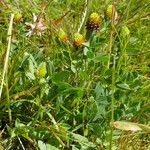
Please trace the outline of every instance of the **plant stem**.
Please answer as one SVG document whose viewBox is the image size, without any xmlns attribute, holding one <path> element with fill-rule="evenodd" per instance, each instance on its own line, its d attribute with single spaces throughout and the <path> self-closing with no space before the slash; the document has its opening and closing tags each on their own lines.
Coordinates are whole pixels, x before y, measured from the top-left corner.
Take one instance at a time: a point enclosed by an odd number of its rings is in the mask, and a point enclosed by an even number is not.
<svg viewBox="0 0 150 150">
<path fill-rule="evenodd" d="M 115 55 L 113 56 L 113 60 L 112 75 L 112 83 L 111 87 L 112 91 L 111 100 L 111 126 L 110 141 L 110 150 L 112 150 L 112 146 L 113 136 L 113 129 L 112 124 L 114 121 L 114 104 L 115 100 L 114 96 L 115 90 L 115 71 L 116 73 L 115 68 L 115 64 L 116 66 L 115 59 Z"/>
<path fill-rule="evenodd" d="M 113 7 L 112 11 L 111 24 L 110 37 L 109 45 L 108 52 L 108 62 L 107 67 L 109 70 L 111 56 L 111 53 L 113 40 L 114 26 L 115 15 L 115 11 L 114 0 L 113 3 Z"/>
<path fill-rule="evenodd" d="M 85 25 L 91 10 L 92 2 L 92 0 L 85 0 L 85 8 L 82 18 L 80 25 L 78 29 L 79 30 L 77 31 L 82 33 L 84 29 L 84 27 Z"/>
<path fill-rule="evenodd" d="M 9 55 L 11 47 L 11 40 L 12 34 L 13 22 L 14 14 L 11 14 L 11 17 L 9 27 L 7 37 L 8 35 L 8 40 L 7 51 L 5 61 L 4 67 L 3 71 L 1 84 L 0 91 L 0 100 L 1 98 L 2 93 L 5 77 L 6 72 L 7 74 L 7 70 Z"/>
<path fill-rule="evenodd" d="M 114 122 L 114 104 L 115 98 L 114 100 L 115 85 L 115 55 L 113 55 L 113 60 L 112 75 L 112 82 L 111 87 L 112 91 L 111 100 L 111 123 Z M 109 50 L 109 55 L 108 66 L 107 66 L 109 70 L 110 63 L 110 60 L 112 52 L 113 35 L 114 31 L 114 27 L 115 13 L 115 1 L 113 0 L 112 4 L 113 6 L 112 10 L 111 25 L 110 37 Z M 109 149 L 112 150 L 113 138 L 113 128 L 111 124 L 110 140 L 110 145 Z"/>
<path fill-rule="evenodd" d="M 9 121 L 11 125 L 12 118 L 10 106 L 10 103 L 9 92 L 8 79 L 7 72 L 6 74 L 6 89 L 7 101 L 7 105 L 8 111 Z"/>
<path fill-rule="evenodd" d="M 8 43 L 6 56 L 5 61 L 3 72 L 1 85 L 0 92 L 0 98 L 1 100 L 2 88 L 3 90 L 4 80 L 5 80 L 6 84 L 6 89 L 7 103 L 8 112 L 9 120 L 9 121 L 11 125 L 12 118 L 10 106 L 9 90 L 8 82 L 8 78 L 7 74 L 8 72 L 7 70 L 9 55 L 11 47 L 11 40 L 12 34 L 13 22 L 14 14 L 11 14 L 11 17 L 9 27 L 7 37 L 8 35 Z M 5 78 L 5 74 L 6 74 L 6 78 Z"/>
</svg>

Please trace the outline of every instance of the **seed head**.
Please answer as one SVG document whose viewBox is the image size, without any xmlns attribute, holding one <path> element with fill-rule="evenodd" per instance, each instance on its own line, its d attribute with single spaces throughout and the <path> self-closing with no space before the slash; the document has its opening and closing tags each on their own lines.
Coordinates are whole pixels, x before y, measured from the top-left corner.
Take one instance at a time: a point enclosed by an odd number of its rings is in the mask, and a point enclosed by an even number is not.
<svg viewBox="0 0 150 150">
<path fill-rule="evenodd" d="M 95 12 L 91 14 L 87 22 L 86 27 L 88 30 L 98 30 L 100 25 L 100 16 L 96 13 Z"/>
</svg>

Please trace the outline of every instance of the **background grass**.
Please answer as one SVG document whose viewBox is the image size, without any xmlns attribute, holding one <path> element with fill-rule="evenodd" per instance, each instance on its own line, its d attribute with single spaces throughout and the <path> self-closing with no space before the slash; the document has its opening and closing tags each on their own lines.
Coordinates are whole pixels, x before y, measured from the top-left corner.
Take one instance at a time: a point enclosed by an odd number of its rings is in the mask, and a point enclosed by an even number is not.
<svg viewBox="0 0 150 150">
<path fill-rule="evenodd" d="M 150 147 L 150 138 L 149 131 L 134 132 L 115 129 L 111 126 L 111 121 L 124 120 L 141 124 L 150 125 L 150 98 L 150 35 L 149 31 L 150 23 L 150 3 L 146 0 L 119 0 L 115 3 L 119 20 L 115 22 L 113 35 L 110 39 L 111 25 L 111 21 L 106 15 L 106 8 L 113 2 L 108 0 L 98 0 L 88 1 L 86 19 L 81 32 L 85 37 L 85 41 L 81 47 L 77 48 L 73 47 L 74 34 L 78 31 L 86 5 L 84 0 L 60 0 L 42 1 L 36 0 L 32 1 L 28 0 L 15 0 L 13 1 L 5 0 L 0 1 L 1 6 L 0 13 L 0 77 L 2 77 L 3 67 L 8 43 L 7 38 L 7 34 L 11 13 L 23 15 L 18 22 L 14 20 L 13 25 L 11 47 L 7 72 L 5 78 L 5 82 L 0 103 L 0 128 L 0 149 L 6 149 L 17 150 L 24 149 L 31 150 L 37 149 L 44 150 L 67 149 L 80 150 L 88 149 L 99 150 L 108 149 L 131 150 L 148 150 Z M 31 37 L 25 37 L 29 30 L 25 24 L 26 22 L 33 23 L 33 13 L 44 19 L 43 24 L 47 27 L 41 37 L 34 33 Z M 101 21 L 100 29 L 96 32 L 94 31 L 88 38 L 85 24 L 87 19 L 92 12 L 96 12 L 100 15 Z M 69 42 L 65 43 L 59 38 L 57 32 L 60 28 L 64 30 L 68 36 Z M 36 72 L 40 67 L 41 63 L 46 65 L 46 75 L 42 77 L 38 76 Z M 122 29 L 123 26 L 127 26 L 130 31 L 130 35 L 126 36 Z M 112 40 L 112 47 L 110 47 L 111 53 L 109 53 L 110 40 Z M 66 17 L 61 18 L 66 12 Z"/>
</svg>

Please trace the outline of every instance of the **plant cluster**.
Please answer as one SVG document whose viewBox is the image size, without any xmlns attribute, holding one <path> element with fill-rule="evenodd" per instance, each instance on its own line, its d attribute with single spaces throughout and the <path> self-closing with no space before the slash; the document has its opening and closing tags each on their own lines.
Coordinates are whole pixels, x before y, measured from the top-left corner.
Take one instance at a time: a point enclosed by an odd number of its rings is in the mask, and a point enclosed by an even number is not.
<svg viewBox="0 0 150 150">
<path fill-rule="evenodd" d="M 114 150 L 130 150 L 128 149 L 147 150 L 150 146 L 150 113 L 149 109 L 150 85 L 150 54 L 148 50 L 150 46 L 149 42 L 150 36 L 148 33 L 149 22 L 149 7 L 143 1 L 136 5 L 130 1 L 119 2 L 111 4 L 100 2 L 96 0 L 92 3 L 92 1 L 66 0 L 63 2 L 59 0 L 48 1 L 42 0 L 42 4 L 39 0 L 33 1 L 17 1 L 12 2 L 2 0 L 2 5 L 0 21 L 0 47 L 1 51 L 0 56 L 0 61 L 3 67 L 6 62 L 5 56 L 8 43 L 7 31 L 10 24 L 10 14 L 14 14 L 12 32 L 11 38 L 9 59 L 7 65 L 0 103 L 0 149 L 15 150 L 34 150 L 38 149 L 43 150 L 103 150 L 107 149 Z M 0 71 L 0 76 L 2 77 L 4 70 L 1 66 Z"/>
</svg>

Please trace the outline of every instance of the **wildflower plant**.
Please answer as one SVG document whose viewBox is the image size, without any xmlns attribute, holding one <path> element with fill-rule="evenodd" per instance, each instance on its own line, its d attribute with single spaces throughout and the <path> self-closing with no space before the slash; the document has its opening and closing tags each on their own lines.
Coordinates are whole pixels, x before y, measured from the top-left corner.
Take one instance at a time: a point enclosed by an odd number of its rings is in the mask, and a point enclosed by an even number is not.
<svg viewBox="0 0 150 150">
<path fill-rule="evenodd" d="M 102 150 L 106 149 L 111 150 L 119 149 L 120 150 L 127 149 L 147 150 L 149 147 L 150 120 L 149 109 L 149 99 L 150 95 L 149 90 L 150 85 L 149 72 L 149 34 L 148 30 L 150 25 L 149 18 L 149 9 L 144 0 L 137 3 L 137 0 L 129 1 L 117 1 L 109 5 L 108 4 L 98 0 L 93 1 L 89 0 L 75 1 L 71 0 L 59 1 L 22 1 L 17 0 L 13 1 L 1 1 L 0 32 L 0 64 L 4 65 L 4 69 L 0 66 L 0 75 L 3 74 L 1 87 L 2 87 L 0 103 L 0 149 L 17 150 L 33 150 L 37 149 L 42 150 L 72 150 Z M 8 23 L 9 17 L 12 10 L 17 10 L 15 15 L 11 15 L 10 23 Z M 33 22 L 27 24 L 26 20 L 30 20 L 30 16 L 33 12 Z M 111 13 L 114 7 L 114 14 Z M 8 35 L 7 32 L 8 26 L 9 26 Z"/>
</svg>

